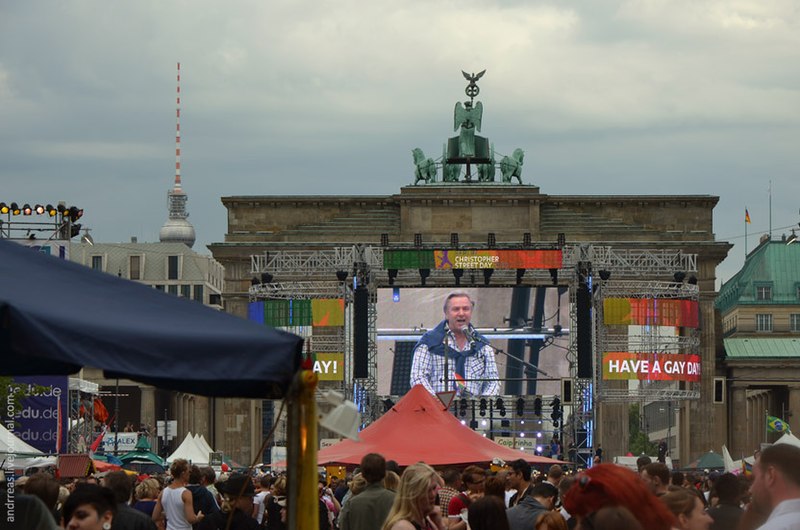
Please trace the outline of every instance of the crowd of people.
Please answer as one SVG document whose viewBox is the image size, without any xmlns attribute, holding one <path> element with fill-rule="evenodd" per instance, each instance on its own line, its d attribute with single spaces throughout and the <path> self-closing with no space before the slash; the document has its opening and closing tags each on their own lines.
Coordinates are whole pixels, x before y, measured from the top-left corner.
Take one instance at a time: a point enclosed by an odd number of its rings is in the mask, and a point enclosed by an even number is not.
<svg viewBox="0 0 800 530">
<path fill-rule="evenodd" d="M 669 470 L 664 463 L 639 458 L 638 473 L 616 464 L 597 464 L 573 474 L 555 464 L 542 474 L 520 459 L 487 469 L 478 465 L 438 470 L 420 461 L 403 469 L 375 452 L 364 456 L 359 467 L 343 478 L 319 476 L 319 530 L 651 530 L 800 530 L 800 448 L 789 445 L 772 445 L 759 454 L 751 477 L 712 473 L 693 475 Z M 141 477 L 118 471 L 74 481 L 60 481 L 44 472 L 16 481 L 13 500 L 13 519 L 0 522 L 0 528 L 95 530 L 277 530 L 287 529 L 287 478 L 285 474 L 233 474 L 217 477 L 212 468 L 198 468 L 181 459 L 174 461 L 167 476 Z"/>
</svg>

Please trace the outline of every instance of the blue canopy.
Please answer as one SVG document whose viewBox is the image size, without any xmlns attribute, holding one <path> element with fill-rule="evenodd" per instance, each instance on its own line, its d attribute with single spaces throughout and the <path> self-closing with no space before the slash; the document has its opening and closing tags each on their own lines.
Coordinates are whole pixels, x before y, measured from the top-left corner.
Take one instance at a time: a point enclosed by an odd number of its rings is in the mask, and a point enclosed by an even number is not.
<svg viewBox="0 0 800 530">
<path fill-rule="evenodd" d="M 103 369 L 107 378 L 126 378 L 161 388 L 209 396 L 277 399 L 283 397 L 300 365 L 302 342 L 300 337 L 252 322 L 111 274 L 96 271 L 82 265 L 47 255 L 17 243 L 0 239 L 0 375 L 38 375 L 71 374 L 85 366 Z"/>
</svg>

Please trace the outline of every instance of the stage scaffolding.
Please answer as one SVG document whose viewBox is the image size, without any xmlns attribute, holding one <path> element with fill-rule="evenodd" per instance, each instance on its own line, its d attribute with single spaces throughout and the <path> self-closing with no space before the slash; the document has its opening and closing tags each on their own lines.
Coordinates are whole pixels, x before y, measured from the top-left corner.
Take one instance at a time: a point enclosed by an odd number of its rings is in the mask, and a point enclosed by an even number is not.
<svg viewBox="0 0 800 530">
<path fill-rule="evenodd" d="M 311 327 L 287 329 L 312 340 L 312 350 L 320 352 L 344 352 L 346 368 L 352 366 L 353 289 L 357 285 L 369 289 L 368 331 L 369 335 L 368 378 L 354 379 L 350 368 L 346 369 L 341 391 L 360 406 L 365 426 L 383 413 L 383 396 L 377 396 L 376 300 L 378 287 L 420 287 L 423 281 L 418 270 L 398 269 L 391 282 L 383 262 L 384 250 L 429 250 L 447 248 L 446 244 L 427 243 L 420 247 L 407 244 L 393 245 L 389 247 L 361 245 L 312 250 L 273 250 L 251 257 L 251 272 L 256 278 L 266 272 L 273 276 L 273 282 L 250 286 L 250 301 L 273 299 L 303 299 L 342 297 L 345 301 L 345 326 L 334 332 L 312 332 Z M 622 249 L 604 245 L 578 244 L 555 247 L 551 244 L 507 245 L 498 242 L 498 248 L 528 250 L 561 248 L 563 255 L 562 267 L 556 271 L 559 284 L 569 284 L 571 329 L 576 329 L 575 294 L 579 279 L 588 276 L 598 285 L 592 297 L 593 347 L 594 362 L 597 367 L 603 351 L 631 351 L 636 348 L 646 351 L 696 353 L 699 349 L 699 338 L 696 331 L 664 341 L 656 329 L 644 330 L 637 335 L 613 335 L 601 324 L 603 300 L 607 297 L 699 298 L 698 286 L 685 283 L 679 288 L 670 279 L 678 271 L 688 274 L 697 272 L 697 256 L 677 249 Z M 573 403 L 564 407 L 564 433 L 571 436 L 580 455 L 590 457 L 595 423 L 595 406 L 599 401 L 614 402 L 696 399 L 700 395 L 695 385 L 687 383 L 679 385 L 656 382 L 625 386 L 604 384 L 597 369 L 591 379 L 578 379 L 576 334 L 571 332 L 568 355 L 573 392 Z M 431 269 L 425 280 L 426 287 L 453 287 L 454 283 L 453 271 Z M 552 285 L 555 279 L 551 270 L 526 270 L 521 280 L 523 285 Z M 489 280 L 491 286 L 513 286 L 517 284 L 517 270 L 496 269 Z M 461 280 L 462 287 L 485 285 L 481 270 L 466 269 Z M 460 244 L 460 250 L 486 250 L 486 245 Z M 601 269 L 612 273 L 610 280 L 600 280 L 598 273 Z M 348 273 L 345 281 L 337 279 L 337 273 Z"/>
</svg>

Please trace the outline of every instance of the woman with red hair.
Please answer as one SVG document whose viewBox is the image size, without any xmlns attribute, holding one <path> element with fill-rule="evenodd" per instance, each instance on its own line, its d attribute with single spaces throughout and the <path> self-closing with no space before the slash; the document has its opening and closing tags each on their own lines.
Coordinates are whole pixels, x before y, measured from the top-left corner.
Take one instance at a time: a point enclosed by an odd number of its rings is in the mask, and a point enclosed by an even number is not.
<svg viewBox="0 0 800 530">
<path fill-rule="evenodd" d="M 586 528 L 581 523 L 603 507 L 620 506 L 628 509 L 644 528 L 651 530 L 670 530 L 675 523 L 675 517 L 658 498 L 647 487 L 638 475 L 632 471 L 614 464 L 599 464 L 578 475 L 576 480 L 565 496 L 563 504 L 568 513 L 577 518 L 579 523 L 578 528 Z"/>
</svg>

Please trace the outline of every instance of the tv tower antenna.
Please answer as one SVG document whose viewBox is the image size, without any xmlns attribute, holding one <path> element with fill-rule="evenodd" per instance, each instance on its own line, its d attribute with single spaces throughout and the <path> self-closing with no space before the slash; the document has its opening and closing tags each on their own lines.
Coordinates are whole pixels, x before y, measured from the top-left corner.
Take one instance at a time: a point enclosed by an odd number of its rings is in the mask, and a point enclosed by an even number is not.
<svg viewBox="0 0 800 530">
<path fill-rule="evenodd" d="M 181 189 L 180 161 L 181 149 L 180 141 L 181 137 L 180 130 L 180 114 L 181 100 L 180 77 L 180 61 L 177 64 L 177 75 L 176 108 L 176 144 L 175 183 L 174 187 L 176 191 Z"/>
</svg>

